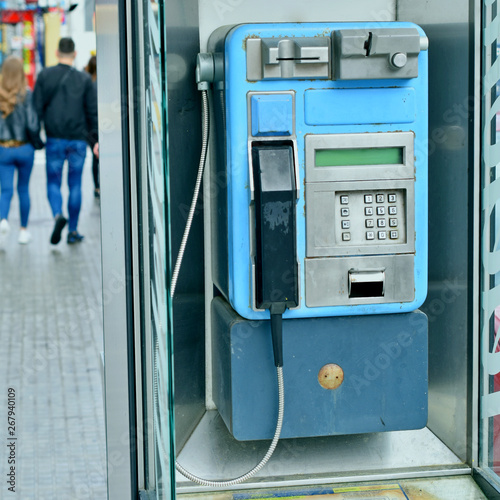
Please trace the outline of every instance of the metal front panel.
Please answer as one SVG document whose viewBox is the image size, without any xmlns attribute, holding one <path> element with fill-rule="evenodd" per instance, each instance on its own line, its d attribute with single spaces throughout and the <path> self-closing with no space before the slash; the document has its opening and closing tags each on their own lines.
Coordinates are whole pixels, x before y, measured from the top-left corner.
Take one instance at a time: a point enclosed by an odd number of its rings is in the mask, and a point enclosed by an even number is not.
<svg viewBox="0 0 500 500">
<path fill-rule="evenodd" d="M 328 79 L 331 73 L 330 68 L 330 40 L 326 38 L 309 38 L 305 37 L 298 39 L 287 39 L 281 40 L 274 38 L 255 38 L 247 40 L 247 80 L 252 81 L 280 78 L 293 78 Z"/>
<path fill-rule="evenodd" d="M 421 41 L 420 35 L 416 29 L 389 30 L 385 29 L 359 30 L 341 30 L 334 32 L 336 50 L 335 59 L 335 78 L 344 80 L 361 79 L 368 79 L 370 75 L 380 78 L 414 78 L 418 76 L 418 55 L 420 51 Z M 398 51 L 393 50 L 395 45 Z"/>
<path fill-rule="evenodd" d="M 414 268 L 414 255 L 398 255 L 396 256 L 378 256 L 339 258 L 317 258 L 305 260 L 306 303 L 308 307 L 341 306 L 374 304 L 400 302 L 410 302 L 415 299 Z M 349 296 L 349 273 L 352 269 L 358 272 L 375 270 L 385 273 L 384 296 L 355 298 Z M 372 308 L 372 313 L 378 312 L 375 304 Z"/>
<path fill-rule="evenodd" d="M 362 255 L 373 255 L 415 252 L 415 205 L 413 181 L 361 181 L 359 182 L 344 182 L 306 183 L 306 257 Z M 389 196 L 394 198 L 394 202 L 388 203 Z M 380 232 L 386 232 L 385 236 L 381 238 Z"/>
<path fill-rule="evenodd" d="M 393 133 L 387 132 L 372 134 L 368 133 L 360 134 L 331 134 L 305 135 L 305 142 L 306 182 L 345 181 L 389 179 L 411 179 L 415 177 L 414 162 L 414 132 L 403 132 Z M 371 165 L 365 166 L 357 165 L 353 166 L 317 167 L 315 157 L 318 150 L 339 149 L 386 148 L 388 147 L 399 147 L 403 149 L 403 163 L 396 165 Z"/>
</svg>

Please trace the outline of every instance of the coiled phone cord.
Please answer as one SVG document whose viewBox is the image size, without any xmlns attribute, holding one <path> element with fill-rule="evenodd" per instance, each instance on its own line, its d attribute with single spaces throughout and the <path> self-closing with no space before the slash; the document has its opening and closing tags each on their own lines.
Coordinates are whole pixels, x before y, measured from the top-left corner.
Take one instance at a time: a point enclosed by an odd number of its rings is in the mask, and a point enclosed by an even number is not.
<svg viewBox="0 0 500 500">
<path fill-rule="evenodd" d="M 173 299 L 188 238 L 193 220 L 205 166 L 208 147 L 209 129 L 209 115 L 208 94 L 206 90 L 202 90 L 202 146 L 199 167 L 193 196 L 184 232 L 176 262 L 172 276 L 170 295 Z M 245 481 L 253 476 L 261 470 L 267 463 L 271 457 L 278 443 L 280 436 L 283 422 L 284 412 L 284 384 L 282 367 L 278 365 L 277 370 L 279 405 L 277 423 L 274 436 L 267 452 L 260 462 L 251 470 L 245 474 L 234 479 L 223 481 L 214 481 L 201 478 L 191 473 L 185 469 L 176 461 L 176 467 L 177 471 L 190 480 L 204 486 L 221 488 L 236 485 Z M 159 348 L 158 339 L 156 339 L 155 348 L 155 360 L 154 391 L 155 403 L 157 403 L 158 388 L 157 373 L 157 357 Z"/>
</svg>

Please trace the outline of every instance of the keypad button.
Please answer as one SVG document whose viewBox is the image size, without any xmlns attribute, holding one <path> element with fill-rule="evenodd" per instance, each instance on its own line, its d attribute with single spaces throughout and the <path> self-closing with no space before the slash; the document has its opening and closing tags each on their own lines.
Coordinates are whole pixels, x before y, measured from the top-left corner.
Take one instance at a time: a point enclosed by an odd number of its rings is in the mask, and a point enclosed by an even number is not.
<svg viewBox="0 0 500 500">
<path fill-rule="evenodd" d="M 366 228 L 373 228 L 374 226 L 374 220 L 372 219 L 366 219 L 365 222 Z"/>
<path fill-rule="evenodd" d="M 388 201 L 391 203 L 395 203 L 397 201 L 397 197 L 396 194 L 389 194 L 388 197 Z"/>
<path fill-rule="evenodd" d="M 392 227 L 397 227 L 398 225 L 398 219 L 394 218 L 390 218 L 389 221 L 389 226 Z"/>
<path fill-rule="evenodd" d="M 349 232 L 346 232 L 342 233 L 342 240 L 345 241 L 350 241 L 351 239 L 351 234 Z"/>
<path fill-rule="evenodd" d="M 374 203 L 373 202 L 373 196 L 371 195 L 364 195 L 364 200 L 366 204 Z"/>
<path fill-rule="evenodd" d="M 348 220 L 342 220 L 342 229 L 349 229 L 350 227 L 350 221 Z"/>
<path fill-rule="evenodd" d="M 365 207 L 365 215 L 368 216 L 372 216 L 373 214 L 373 208 L 371 207 Z"/>
<path fill-rule="evenodd" d="M 378 234 L 378 239 L 383 240 L 385 240 L 387 237 L 387 232 L 385 231 L 379 231 Z"/>
<path fill-rule="evenodd" d="M 385 215 L 386 211 L 385 213 L 385 207 L 381 206 L 382 207 L 377 207 L 377 215 Z"/>
<path fill-rule="evenodd" d="M 340 197 L 340 203 L 344 205 L 347 205 L 349 202 L 349 197 L 346 195 L 344 195 Z"/>
<path fill-rule="evenodd" d="M 385 199 L 385 195 L 381 194 L 377 194 L 376 197 L 376 202 L 379 203 L 384 203 Z"/>
<path fill-rule="evenodd" d="M 386 227 L 386 220 L 384 219 L 378 219 L 377 222 L 377 226 L 380 227 Z"/>
<path fill-rule="evenodd" d="M 373 231 L 370 231 L 366 232 L 366 239 L 369 240 L 374 240 L 375 236 L 375 233 Z"/>
<path fill-rule="evenodd" d="M 398 231 L 390 231 L 390 239 L 398 239 Z"/>
<path fill-rule="evenodd" d="M 341 211 L 341 216 L 345 217 L 348 216 L 349 216 L 349 209 L 347 208 L 342 208 Z"/>
<path fill-rule="evenodd" d="M 396 215 L 397 213 L 397 207 L 395 206 L 390 206 L 389 208 L 388 206 L 388 211 L 390 215 Z"/>
</svg>

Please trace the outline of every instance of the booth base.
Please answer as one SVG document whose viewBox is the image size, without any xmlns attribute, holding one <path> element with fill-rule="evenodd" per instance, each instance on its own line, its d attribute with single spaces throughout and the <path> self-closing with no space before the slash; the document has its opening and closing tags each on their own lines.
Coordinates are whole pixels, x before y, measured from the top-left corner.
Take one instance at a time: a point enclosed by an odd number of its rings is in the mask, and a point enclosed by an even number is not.
<svg viewBox="0 0 500 500">
<path fill-rule="evenodd" d="M 257 488 L 265 488 L 377 480 L 393 481 L 404 478 L 433 477 L 470 474 L 471 470 L 438 439 L 428 428 L 415 431 L 401 431 L 356 435 L 314 438 L 286 439 L 280 441 L 271 460 L 259 473 L 247 482 L 227 489 L 242 490 Z M 194 474 L 209 480 L 225 480 L 240 476 L 255 466 L 265 454 L 269 446 L 269 441 L 238 442 L 229 432 L 217 411 L 207 411 L 178 456 L 179 463 Z M 195 485 L 177 472 L 177 493 L 211 491 L 215 489 Z"/>
<path fill-rule="evenodd" d="M 179 498 L 183 500 L 251 500 L 255 499 L 264 500 L 278 498 L 282 500 L 290 500 L 299 498 L 303 500 L 366 500 L 366 498 L 384 500 L 451 500 L 461 499 L 476 500 L 483 500 L 487 499 L 471 476 L 462 476 L 403 480 L 395 482 L 391 481 L 360 483 L 352 483 L 296 488 L 282 488 L 276 489 L 218 493 L 180 494 Z"/>
</svg>

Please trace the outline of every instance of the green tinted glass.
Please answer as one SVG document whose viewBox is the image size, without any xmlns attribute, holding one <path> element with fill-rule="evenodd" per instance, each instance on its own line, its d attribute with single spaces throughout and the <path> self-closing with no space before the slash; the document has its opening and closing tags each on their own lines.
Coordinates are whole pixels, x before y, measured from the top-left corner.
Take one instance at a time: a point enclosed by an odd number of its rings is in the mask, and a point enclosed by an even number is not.
<svg viewBox="0 0 500 500">
<path fill-rule="evenodd" d="M 332 149 L 316 150 L 315 164 L 319 167 L 330 166 L 345 166 L 366 165 L 403 164 L 403 148 L 396 147 L 390 148 L 372 148 L 350 149 Z"/>
</svg>

